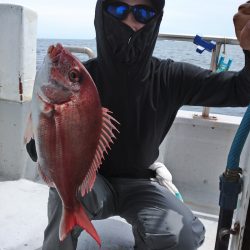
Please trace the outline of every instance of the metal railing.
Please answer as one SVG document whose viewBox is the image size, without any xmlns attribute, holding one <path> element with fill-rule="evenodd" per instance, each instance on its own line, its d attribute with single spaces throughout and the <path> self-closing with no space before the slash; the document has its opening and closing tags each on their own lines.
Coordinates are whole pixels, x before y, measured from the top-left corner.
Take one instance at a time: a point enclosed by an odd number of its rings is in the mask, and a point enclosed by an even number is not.
<svg viewBox="0 0 250 250">
<path fill-rule="evenodd" d="M 216 47 L 212 52 L 210 67 L 210 70 L 215 71 L 216 71 L 217 64 L 221 49 L 222 45 L 224 46 L 229 45 L 239 45 L 239 43 L 237 39 L 232 37 L 227 37 L 207 36 L 203 36 L 203 39 L 207 41 L 212 41 L 216 42 Z M 182 41 L 193 42 L 195 37 L 196 36 L 190 35 L 186 35 L 168 34 L 159 34 L 158 36 L 158 40 L 169 40 Z M 207 119 L 214 119 L 214 117 L 210 117 L 209 115 L 210 109 L 209 107 L 203 107 L 202 116 L 200 117 Z"/>
<path fill-rule="evenodd" d="M 195 36 L 194 35 L 176 34 L 159 34 L 158 37 L 159 40 L 171 40 L 184 41 L 193 42 Z M 204 41 L 205 40 L 212 41 L 212 40 L 219 44 L 239 45 L 239 43 L 237 39 L 233 37 L 227 37 L 209 36 L 203 36 Z"/>
<path fill-rule="evenodd" d="M 71 52 L 76 53 L 80 53 L 87 54 L 89 58 L 94 58 L 95 56 L 94 52 L 89 48 L 85 47 L 77 47 L 67 46 L 63 46 L 66 48 Z"/>
</svg>

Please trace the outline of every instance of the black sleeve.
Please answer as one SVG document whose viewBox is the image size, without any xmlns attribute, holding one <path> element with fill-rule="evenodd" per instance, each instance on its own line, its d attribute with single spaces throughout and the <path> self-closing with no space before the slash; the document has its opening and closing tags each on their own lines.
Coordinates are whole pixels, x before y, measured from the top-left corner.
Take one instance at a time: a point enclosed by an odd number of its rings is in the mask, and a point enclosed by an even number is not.
<svg viewBox="0 0 250 250">
<path fill-rule="evenodd" d="M 29 155 L 34 162 L 36 162 L 38 157 L 37 156 L 36 148 L 35 144 L 35 140 L 33 139 L 31 139 L 26 145 L 26 149 Z"/>
<path fill-rule="evenodd" d="M 234 72 L 230 71 L 217 73 L 206 70 L 188 63 L 179 63 L 172 61 L 168 61 L 167 74 L 165 74 L 167 85 L 171 90 L 173 101 L 177 103 L 178 106 L 186 105 L 216 107 L 228 107 L 247 106 L 250 102 L 250 51 L 244 51 L 245 55 L 245 66 L 240 72 Z"/>
</svg>

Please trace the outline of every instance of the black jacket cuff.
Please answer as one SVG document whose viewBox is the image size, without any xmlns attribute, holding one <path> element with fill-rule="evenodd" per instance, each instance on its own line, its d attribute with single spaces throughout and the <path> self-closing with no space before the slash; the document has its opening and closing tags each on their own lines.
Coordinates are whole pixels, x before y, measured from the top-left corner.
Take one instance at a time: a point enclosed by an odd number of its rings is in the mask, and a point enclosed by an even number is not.
<svg viewBox="0 0 250 250">
<path fill-rule="evenodd" d="M 37 158 L 37 154 L 35 144 L 35 140 L 33 139 L 31 139 L 29 143 L 26 144 L 26 149 L 29 155 L 34 162 L 36 162 L 38 157 Z"/>
</svg>

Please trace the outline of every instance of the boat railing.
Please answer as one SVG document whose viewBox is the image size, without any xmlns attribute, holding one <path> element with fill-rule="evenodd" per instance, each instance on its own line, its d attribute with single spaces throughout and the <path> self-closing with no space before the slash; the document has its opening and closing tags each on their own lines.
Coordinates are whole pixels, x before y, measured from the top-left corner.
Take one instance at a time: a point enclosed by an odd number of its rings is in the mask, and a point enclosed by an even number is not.
<svg viewBox="0 0 250 250">
<path fill-rule="evenodd" d="M 193 42 L 193 41 L 195 37 L 194 35 L 175 34 L 159 34 L 158 36 L 158 40 L 171 40 L 182 41 Z M 237 39 L 233 37 L 227 37 L 209 36 L 203 36 L 203 39 L 209 41 L 214 41 L 219 45 L 227 44 L 228 45 L 239 45 L 239 43 Z"/>
<path fill-rule="evenodd" d="M 93 58 L 95 57 L 95 53 L 90 48 L 86 47 L 79 47 L 67 46 L 63 46 L 66 48 L 71 52 L 76 53 L 80 53 L 87 54 L 89 58 Z"/>
</svg>

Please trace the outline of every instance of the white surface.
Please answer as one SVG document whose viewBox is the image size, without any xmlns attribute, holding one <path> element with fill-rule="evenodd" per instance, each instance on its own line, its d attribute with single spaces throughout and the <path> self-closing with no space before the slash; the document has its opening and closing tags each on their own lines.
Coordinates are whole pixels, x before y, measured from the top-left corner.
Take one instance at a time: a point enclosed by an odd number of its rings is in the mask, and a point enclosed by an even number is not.
<svg viewBox="0 0 250 250">
<path fill-rule="evenodd" d="M 22 178 L 26 173 L 27 155 L 23 141 L 23 133 L 26 122 L 28 103 L 23 101 L 31 98 L 36 70 L 36 31 L 37 17 L 34 12 L 21 6 L 6 4 L 0 4 L 0 160 L 0 176 L 4 176 L 7 179 L 15 179 Z M 20 82 L 24 93 L 19 92 Z"/>
<path fill-rule="evenodd" d="M 48 190 L 47 186 L 24 180 L 17 181 L 10 181 L 0 182 L 0 195 L 1 199 L 0 208 L 0 250 L 34 250 L 41 246 L 42 242 L 44 229 L 47 223 L 47 210 Z"/>
<path fill-rule="evenodd" d="M 216 214 L 218 210 L 219 184 L 219 177 L 224 171 L 226 167 L 228 153 L 230 149 L 233 139 L 241 119 L 237 117 L 217 115 L 217 121 L 197 118 L 193 118 L 193 112 L 185 111 L 180 111 L 166 138 L 161 145 L 160 150 L 160 155 L 158 160 L 165 164 L 173 176 L 173 181 L 183 196 L 184 201 L 192 205 L 193 210 Z M 242 155 L 249 161 L 250 154 L 243 151 Z"/>
<path fill-rule="evenodd" d="M 30 178 L 34 180 L 36 177 L 36 169 L 37 169 L 34 165 L 34 163 L 31 165 L 32 160 L 28 156 L 25 146 L 24 141 L 24 131 L 26 124 L 28 111 L 30 110 L 29 106 L 29 102 L 22 102 L 24 103 L 3 100 L 2 101 L 0 97 L 0 176 L 4 176 L 4 180 L 10 180 L 24 178 Z M 0 56 L 1 59 L 1 53 Z"/>
<path fill-rule="evenodd" d="M 43 239 L 43 233 L 47 223 L 47 209 L 48 187 L 44 185 L 25 180 L 20 180 L 16 181 L 6 181 L 0 182 L 0 195 L 1 199 L 0 212 L 0 250 L 33 250 L 40 249 Z M 102 240 L 102 250 L 125 250 L 133 249 L 134 241 L 130 225 L 125 222 L 119 217 L 112 217 L 106 220 L 93 222 Z M 198 214 L 199 215 L 207 230 L 205 244 L 199 249 L 204 250 L 212 250 L 214 246 L 214 242 L 217 224 L 216 221 L 216 217 L 208 215 Z M 80 237 L 77 250 L 99 250 L 95 242 L 87 233 L 83 232 Z"/>
<path fill-rule="evenodd" d="M 22 101 L 19 91 L 19 82 L 22 82 L 23 90 L 23 100 L 28 99 L 31 97 L 36 70 L 36 34 L 37 16 L 35 12 L 21 6 L 6 4 L 0 4 L 0 32 L 1 36 L 0 41 L 0 87 L 0 98 L 2 99 L 14 101 Z"/>
<path fill-rule="evenodd" d="M 212 220 L 201 219 L 202 223 L 204 224 L 206 229 L 205 242 L 203 244 L 199 249 L 200 250 L 214 250 L 216 236 L 217 228 L 217 222 Z"/>
</svg>

